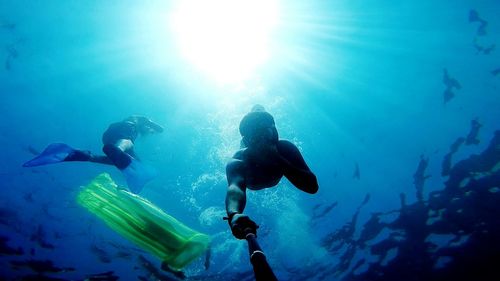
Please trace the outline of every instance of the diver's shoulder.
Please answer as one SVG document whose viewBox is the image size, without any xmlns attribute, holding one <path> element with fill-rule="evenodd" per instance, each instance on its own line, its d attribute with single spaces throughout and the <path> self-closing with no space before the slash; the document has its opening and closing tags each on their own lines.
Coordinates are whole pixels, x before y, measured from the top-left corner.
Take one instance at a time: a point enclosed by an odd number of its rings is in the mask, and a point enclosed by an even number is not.
<svg viewBox="0 0 500 281">
<path fill-rule="evenodd" d="M 288 140 L 283 139 L 279 139 L 277 143 L 277 146 L 294 147 L 296 148 L 298 146 L 296 145 L 292 142 Z"/>
<path fill-rule="evenodd" d="M 243 160 L 244 152 L 245 152 L 247 148 L 243 148 L 241 149 L 236 152 L 235 153 L 232 158 L 235 159 L 239 160 Z"/>
<path fill-rule="evenodd" d="M 278 151 L 279 151 L 282 153 L 295 153 L 299 151 L 298 146 L 291 142 L 291 141 L 280 139 L 277 144 Z"/>
</svg>

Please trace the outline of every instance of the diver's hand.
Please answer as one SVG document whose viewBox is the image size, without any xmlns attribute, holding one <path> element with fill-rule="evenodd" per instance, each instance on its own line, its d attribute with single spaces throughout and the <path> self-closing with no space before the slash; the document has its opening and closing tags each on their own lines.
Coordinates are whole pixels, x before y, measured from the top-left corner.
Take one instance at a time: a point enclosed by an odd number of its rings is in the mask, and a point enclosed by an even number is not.
<svg viewBox="0 0 500 281">
<path fill-rule="evenodd" d="M 152 133 L 162 133 L 164 130 L 162 126 L 150 120 L 148 120 L 147 126 L 151 134 Z"/>
<path fill-rule="evenodd" d="M 132 118 L 132 123 L 136 124 L 137 127 L 142 134 L 147 134 L 162 133 L 163 131 L 164 130 L 162 126 L 156 123 L 150 119 L 144 116 L 135 116 L 135 122 Z"/>
<path fill-rule="evenodd" d="M 229 221 L 229 225 L 234 236 L 238 239 L 244 239 L 246 238 L 246 234 L 251 233 L 255 234 L 256 236 L 256 231 L 258 227 L 259 226 L 246 215 L 242 214 L 234 214 Z"/>
</svg>

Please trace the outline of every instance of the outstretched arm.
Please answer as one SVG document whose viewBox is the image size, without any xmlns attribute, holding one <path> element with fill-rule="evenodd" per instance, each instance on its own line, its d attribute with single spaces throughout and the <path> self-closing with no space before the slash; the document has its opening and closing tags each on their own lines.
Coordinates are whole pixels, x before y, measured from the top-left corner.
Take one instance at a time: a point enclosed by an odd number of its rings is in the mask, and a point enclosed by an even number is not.
<svg viewBox="0 0 500 281">
<path fill-rule="evenodd" d="M 316 176 L 310 170 L 297 147 L 292 143 L 288 141 L 284 140 L 280 140 L 277 145 L 278 152 L 281 156 L 281 163 L 285 177 L 294 185 L 301 190 L 305 192 L 313 194 L 317 192 L 319 187 Z"/>
<path fill-rule="evenodd" d="M 250 219 L 247 215 L 242 214 L 246 204 L 246 187 L 244 173 L 245 165 L 243 161 L 236 159 L 234 159 L 226 165 L 226 171 L 228 182 L 228 188 L 226 198 L 226 210 L 228 215 L 227 219 L 232 232 L 235 237 L 239 239 L 244 239 L 248 233 L 252 233 L 256 236 L 256 231 L 258 227 L 256 223 Z"/>
<path fill-rule="evenodd" d="M 228 182 L 228 186 L 225 203 L 226 203 L 226 210 L 229 217 L 231 217 L 237 213 L 241 214 L 245 208 L 246 202 L 246 187 L 244 179 L 244 172 L 243 168 L 244 164 L 241 160 L 234 159 L 226 165 L 226 173 Z"/>
</svg>

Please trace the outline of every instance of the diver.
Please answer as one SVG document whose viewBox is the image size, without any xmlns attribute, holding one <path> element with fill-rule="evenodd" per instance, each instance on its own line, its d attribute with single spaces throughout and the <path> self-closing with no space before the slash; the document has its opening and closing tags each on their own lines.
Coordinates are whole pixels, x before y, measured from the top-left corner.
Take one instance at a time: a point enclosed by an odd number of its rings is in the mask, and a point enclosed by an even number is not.
<svg viewBox="0 0 500 281">
<path fill-rule="evenodd" d="M 476 145 L 480 143 L 480 141 L 478 138 L 479 131 L 482 126 L 482 124 L 476 119 L 475 119 L 472 120 L 470 126 L 470 130 L 466 138 L 465 143 L 466 145 L 470 145 L 472 144 Z"/>
<path fill-rule="evenodd" d="M 92 162 L 116 166 L 124 175 L 130 190 L 135 193 L 139 193 L 142 189 L 144 185 L 155 177 L 155 171 L 139 161 L 133 150 L 135 139 L 140 135 L 145 135 L 163 132 L 163 127 L 143 116 L 137 116 L 133 115 L 119 122 L 112 123 L 104 133 L 102 137 L 104 155 L 94 155 L 89 151 L 75 149 L 64 143 L 53 143 L 47 146 L 43 152 L 33 159 L 23 164 L 23 167 L 30 167 L 62 162 L 77 161 Z"/>
<path fill-rule="evenodd" d="M 447 69 L 443 69 L 443 76 L 442 80 L 446 88 L 444 92 L 444 104 L 445 104 L 451 100 L 455 95 L 454 91 L 453 93 L 453 88 L 460 90 L 462 86 L 461 85 L 456 79 L 450 76 L 449 75 Z"/>
<path fill-rule="evenodd" d="M 233 157 L 226 166 L 226 171 L 228 186 L 225 202 L 228 222 L 234 236 L 239 239 L 245 239 L 246 234 L 251 233 L 256 234 L 257 224 L 243 213 L 246 203 L 246 189 L 259 190 L 277 185 L 284 175 L 294 186 L 303 191 L 312 194 L 316 193 L 319 187 L 316 177 L 310 170 L 297 147 L 289 141 L 279 139 L 274 119 L 261 105 L 255 105 L 250 112 L 240 121 L 239 130 L 242 137 L 241 143 L 242 149 L 236 152 Z"/>
<path fill-rule="evenodd" d="M 475 10 L 470 10 L 469 13 L 469 22 L 473 23 L 475 22 L 479 22 L 480 24 L 476 32 L 476 36 L 484 36 L 487 34 L 487 30 L 486 29 L 488 25 L 488 22 L 480 17 L 479 13 Z"/>
</svg>

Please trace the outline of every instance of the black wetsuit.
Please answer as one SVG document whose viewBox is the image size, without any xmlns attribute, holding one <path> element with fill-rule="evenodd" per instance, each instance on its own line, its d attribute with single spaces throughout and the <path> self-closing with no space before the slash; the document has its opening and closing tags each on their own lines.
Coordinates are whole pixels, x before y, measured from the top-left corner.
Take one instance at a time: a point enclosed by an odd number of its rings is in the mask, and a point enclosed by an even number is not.
<svg viewBox="0 0 500 281">
<path fill-rule="evenodd" d="M 137 125 L 131 122 L 125 121 L 120 122 L 112 123 L 108 128 L 103 134 L 102 139 L 103 144 L 106 145 L 110 144 L 111 145 L 115 145 L 118 140 L 125 139 L 131 140 L 133 143 L 138 136 Z"/>
<path fill-rule="evenodd" d="M 90 151 L 82 150 L 75 150 L 64 159 L 64 161 L 89 161 L 104 164 L 114 165 L 121 170 L 127 167 L 136 156 L 132 148 L 124 149 L 119 147 L 118 141 L 123 140 L 129 140 L 133 143 L 138 136 L 137 125 L 134 123 L 126 121 L 122 121 L 120 122 L 112 123 L 104 133 L 102 137 L 103 147 L 103 151 L 106 156 L 100 156 L 92 155 Z"/>
</svg>

